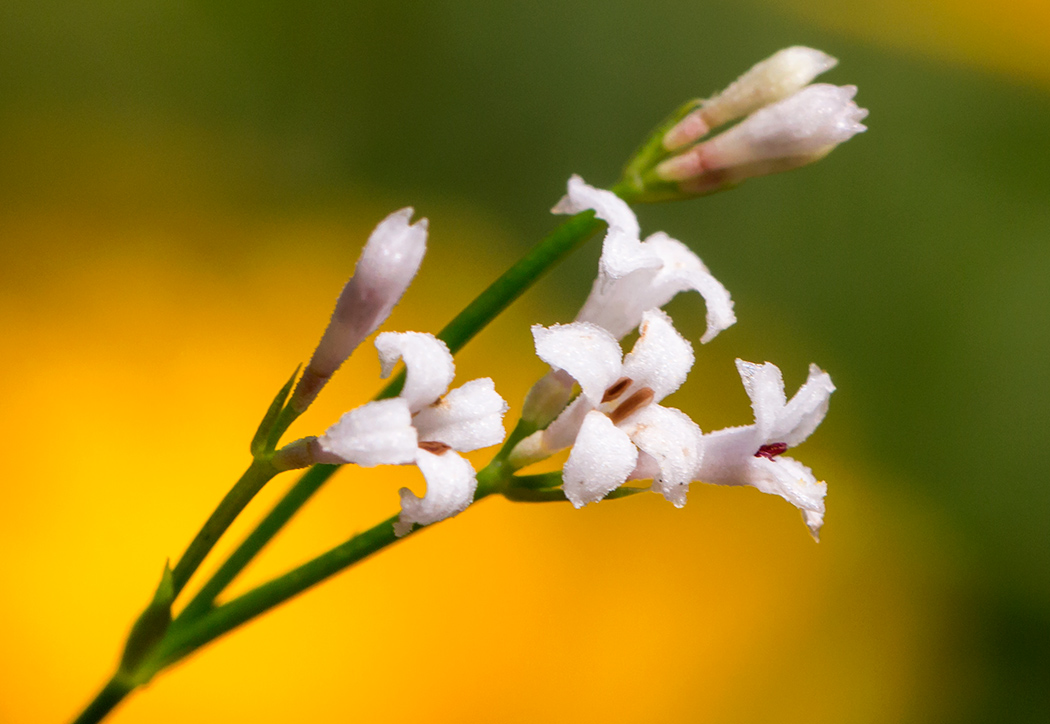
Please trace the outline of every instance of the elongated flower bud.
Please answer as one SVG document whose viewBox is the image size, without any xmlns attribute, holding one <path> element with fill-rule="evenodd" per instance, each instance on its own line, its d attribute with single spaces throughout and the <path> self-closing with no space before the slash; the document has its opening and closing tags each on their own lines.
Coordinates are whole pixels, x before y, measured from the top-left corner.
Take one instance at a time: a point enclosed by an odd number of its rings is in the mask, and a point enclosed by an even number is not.
<svg viewBox="0 0 1050 724">
<path fill-rule="evenodd" d="M 312 402 L 328 380 L 360 343 L 386 320 L 416 274 L 425 253 L 428 223 L 425 218 L 414 224 L 409 224 L 414 210 L 409 206 L 388 216 L 374 230 L 359 258 L 353 275 L 340 294 L 330 321 L 289 403 L 297 411 L 301 412 Z"/>
<path fill-rule="evenodd" d="M 867 128 L 860 122 L 868 115 L 867 110 L 859 108 L 852 100 L 857 90 L 855 86 L 837 86 L 826 84 L 814 84 L 775 104 L 758 110 L 735 127 L 660 164 L 655 171 L 664 181 L 680 181 L 684 191 L 699 193 L 735 183 L 747 178 L 806 165 L 827 155 L 834 147 Z"/>
<path fill-rule="evenodd" d="M 837 59 L 816 49 L 800 46 L 794 46 L 781 50 L 754 66 L 720 93 L 702 102 L 699 107 L 685 117 L 664 136 L 663 143 L 666 150 L 672 151 L 699 140 L 711 130 L 731 121 L 751 114 L 759 109 L 795 94 L 822 73 L 832 68 L 838 63 Z"/>
</svg>

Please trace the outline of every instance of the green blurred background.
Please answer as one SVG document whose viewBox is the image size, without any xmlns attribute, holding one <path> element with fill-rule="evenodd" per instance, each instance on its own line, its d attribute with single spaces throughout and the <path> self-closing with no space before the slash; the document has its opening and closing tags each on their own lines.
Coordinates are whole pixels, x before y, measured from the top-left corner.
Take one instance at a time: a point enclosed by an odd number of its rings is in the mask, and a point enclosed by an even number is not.
<svg viewBox="0 0 1050 724">
<path fill-rule="evenodd" d="M 664 230 L 690 244 L 733 294 L 740 323 L 702 350 L 692 382 L 672 400 L 708 430 L 750 420 L 731 359 L 774 360 L 795 389 L 811 360 L 830 371 L 838 387 L 827 422 L 797 456 L 829 482 L 827 527 L 817 547 L 787 504 L 752 492 L 695 486 L 684 512 L 651 497 L 574 510 L 490 502 L 350 572 L 198 656 L 135 696 L 113 721 L 336 721 L 397 716 L 414 721 L 1050 722 L 1050 338 L 1049 9 L 1043 2 L 835 4 L 831 0 L 491 2 L 5 2 L 0 6 L 0 313 L 5 347 L 0 372 L 7 468 L 0 507 L 0 722 L 61 721 L 84 703 L 114 663 L 119 640 L 168 556 L 174 556 L 246 462 L 246 439 L 273 390 L 309 352 L 367 231 L 390 210 L 409 204 L 431 219 L 431 251 L 420 278 L 390 327 L 434 330 L 557 221 L 546 214 L 572 172 L 606 186 L 653 124 L 687 98 L 711 93 L 780 46 L 817 46 L 842 60 L 827 81 L 857 84 L 870 129 L 817 165 L 703 200 L 638 209 L 644 231 Z M 569 319 L 588 288 L 599 248 L 590 243 L 459 358 L 460 380 L 491 374 L 514 408 L 542 367 L 531 356 L 527 324 Z M 398 484 L 420 485 L 410 471 L 343 471 L 240 587 L 314 554 L 394 510 Z M 315 433 L 374 389 L 375 362 L 366 349 L 294 433 Z M 678 326 L 696 341 L 704 314 L 689 297 L 670 305 Z M 256 518 L 281 489 L 277 484 L 246 515 Z"/>
</svg>

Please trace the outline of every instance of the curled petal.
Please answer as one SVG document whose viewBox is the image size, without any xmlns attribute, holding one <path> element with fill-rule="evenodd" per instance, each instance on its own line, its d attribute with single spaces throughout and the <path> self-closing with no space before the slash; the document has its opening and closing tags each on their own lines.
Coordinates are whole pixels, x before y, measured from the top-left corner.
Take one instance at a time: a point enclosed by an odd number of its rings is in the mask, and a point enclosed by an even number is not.
<svg viewBox="0 0 1050 724">
<path fill-rule="evenodd" d="M 827 489 L 826 483 L 817 481 L 809 468 L 790 457 L 781 456 L 774 459 L 754 458 L 751 464 L 751 474 L 748 483 L 763 492 L 778 495 L 799 508 L 803 515 L 806 524 L 814 538 L 819 540 L 819 533 L 822 526 L 825 512 L 824 500 Z"/>
<path fill-rule="evenodd" d="M 568 460 L 563 469 L 563 492 L 577 509 L 590 502 L 597 502 L 624 483 L 631 472 L 636 466 L 638 451 L 625 432 L 614 425 L 606 415 L 593 410 L 585 417 Z"/>
<path fill-rule="evenodd" d="M 465 452 L 501 443 L 505 436 L 502 419 L 509 406 L 495 390 L 493 381 L 488 377 L 473 380 L 449 392 L 436 402 L 420 410 L 414 417 L 414 424 L 418 431 L 420 441 L 431 441 L 442 442 L 459 451 Z"/>
<path fill-rule="evenodd" d="M 691 346 L 674 327 L 669 316 L 659 308 L 644 312 L 640 328 L 640 335 L 631 352 L 624 358 L 622 374 L 639 385 L 651 388 L 655 392 L 654 400 L 658 402 L 679 388 L 686 378 L 694 362 L 694 354 Z"/>
<path fill-rule="evenodd" d="M 402 507 L 398 520 L 394 525 L 395 535 L 400 537 L 410 532 L 414 524 L 429 525 L 453 516 L 465 510 L 473 500 L 477 485 L 475 473 L 469 462 L 454 452 L 448 451 L 436 455 L 419 448 L 416 462 L 426 479 L 427 489 L 423 498 L 419 498 L 406 488 L 402 488 L 399 493 Z"/>
<path fill-rule="evenodd" d="M 681 242 L 660 231 L 648 237 L 644 243 L 652 248 L 660 257 L 663 263 L 653 282 L 653 287 L 660 291 L 660 297 L 665 299 L 651 306 L 662 306 L 680 292 L 694 290 L 703 297 L 707 310 L 706 316 L 707 328 L 700 341 L 706 343 L 736 322 L 732 300 L 727 290 L 710 272 L 697 255 Z"/>
<path fill-rule="evenodd" d="M 405 401 L 399 398 L 371 402 L 346 413 L 318 439 L 318 444 L 324 452 L 335 456 L 340 460 L 368 467 L 384 464 L 405 464 L 415 461 L 418 441 L 416 430 L 412 425 L 411 413 Z"/>
<path fill-rule="evenodd" d="M 638 326 L 645 310 L 664 306 L 680 292 L 694 290 L 703 295 L 707 308 L 707 329 L 701 340 L 704 344 L 736 321 L 732 301 L 727 290 L 709 271 L 696 254 L 683 244 L 658 231 L 641 244 L 659 259 L 659 266 L 652 266 L 648 263 L 635 267 L 628 267 L 626 261 L 620 264 L 627 272 L 615 279 L 600 273 L 576 320 L 590 322 L 607 329 L 616 338 L 621 338 Z M 603 250 L 603 256 L 614 255 L 615 250 Z"/>
<path fill-rule="evenodd" d="M 829 375 L 814 364 L 810 364 L 808 379 L 786 405 L 777 426 L 783 430 L 775 436 L 792 447 L 804 441 L 821 423 L 828 409 L 830 395 L 836 389 Z"/>
<path fill-rule="evenodd" d="M 618 343 L 608 331 L 594 324 L 576 322 L 571 324 L 554 326 L 547 328 L 537 325 L 532 327 L 536 352 L 539 357 L 554 368 L 563 370 L 579 383 L 585 396 L 595 404 L 599 403 L 606 389 L 619 379 L 622 365 L 621 361 L 622 353 Z"/>
<path fill-rule="evenodd" d="M 771 363 L 758 364 L 736 359 L 736 365 L 747 394 L 751 400 L 755 418 L 756 437 L 762 441 L 773 442 L 772 435 L 777 431 L 778 423 L 786 404 L 786 400 L 782 375 L 778 367 Z"/>
<path fill-rule="evenodd" d="M 654 490 L 660 493 L 677 507 L 685 505 L 689 484 L 702 459 L 701 430 L 688 416 L 676 409 L 653 405 L 649 405 L 631 418 L 623 427 L 634 444 L 647 456 L 652 458 L 656 464 L 657 474 L 652 476 Z"/>
<path fill-rule="evenodd" d="M 455 374 L 453 358 L 446 344 L 431 334 L 415 332 L 384 332 L 376 338 L 375 344 L 379 354 L 382 377 L 388 377 L 399 358 L 405 360 L 407 375 L 400 397 L 406 401 L 413 413 L 435 401 L 445 393 Z"/>
</svg>

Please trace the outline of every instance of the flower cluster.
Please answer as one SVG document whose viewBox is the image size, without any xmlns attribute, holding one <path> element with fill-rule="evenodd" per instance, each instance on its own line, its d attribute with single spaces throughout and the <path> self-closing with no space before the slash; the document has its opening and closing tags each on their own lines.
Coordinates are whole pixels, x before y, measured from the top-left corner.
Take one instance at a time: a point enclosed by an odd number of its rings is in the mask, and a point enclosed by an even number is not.
<svg viewBox="0 0 1050 724">
<path fill-rule="evenodd" d="M 574 175 L 553 214 L 591 212 L 607 224 L 597 276 L 573 323 L 532 328 L 536 353 L 551 369 L 527 395 L 515 437 L 497 457 L 502 486 L 513 486 L 516 471 L 571 447 L 559 479 L 561 494 L 577 508 L 601 500 L 630 480 L 652 480 L 651 488 L 679 508 L 685 504 L 691 482 L 749 486 L 783 497 L 801 510 L 806 524 L 816 538 L 823 523 L 826 487 L 807 467 L 782 453 L 804 441 L 823 420 L 834 387 L 827 373 L 812 365 L 807 381 L 789 401 L 777 366 L 736 361 L 754 410 L 755 424 L 705 433 L 684 412 L 660 403 L 682 385 L 694 363 L 694 350 L 661 308 L 682 291 L 698 291 L 706 306 L 705 344 L 736 322 L 731 295 L 688 246 L 660 231 L 643 239 L 635 213 L 616 192 L 595 188 Z M 385 333 L 375 339 L 384 378 L 403 360 L 406 372 L 400 394 L 352 409 L 320 436 L 302 439 L 274 453 L 273 463 L 279 470 L 320 463 L 418 465 L 427 483 L 424 497 L 401 489 L 401 512 L 394 529 L 398 536 L 457 514 L 472 502 L 479 486 L 473 466 L 458 454 L 498 444 L 506 437 L 501 419 L 508 408 L 489 378 L 473 380 L 449 392 L 455 369 L 451 352 L 439 338 L 419 332 Z M 662 149 L 650 156 L 652 172 L 684 193 L 704 193 L 747 178 L 810 163 L 861 130 L 866 112 L 851 102 L 856 89 L 810 82 L 837 63 L 833 58 L 813 49 L 794 46 L 758 64 L 722 92 L 686 111 L 655 137 Z M 338 302 L 329 325 L 288 405 L 297 413 L 304 409 L 351 352 L 384 322 L 418 270 L 426 247 L 427 220 L 411 225 L 412 209 L 402 209 L 378 224 Z M 640 336 L 625 356 L 619 341 L 638 328 Z M 743 118 L 726 132 L 704 140 L 712 129 Z"/>
<path fill-rule="evenodd" d="M 808 528 L 816 538 L 823 523 L 826 484 L 816 480 L 809 468 L 781 454 L 805 440 L 823 419 L 833 387 L 829 376 L 814 365 L 804 386 L 787 402 L 780 370 L 771 363 L 759 365 L 738 360 L 737 367 L 754 408 L 755 424 L 705 434 L 682 411 L 657 404 L 683 383 L 694 362 L 693 348 L 673 327 L 671 318 L 659 308 L 680 291 L 696 288 L 709 306 L 704 343 L 735 321 L 728 293 L 690 249 L 661 233 L 640 242 L 638 221 L 629 206 L 612 193 L 590 187 L 574 176 L 555 212 L 592 209 L 610 224 L 603 245 L 598 278 L 575 323 L 532 328 L 537 356 L 552 367 L 552 376 L 578 384 L 581 394 L 561 410 L 549 425 L 519 443 L 509 458 L 514 467 L 524 467 L 572 446 L 563 474 L 563 493 L 577 507 L 600 500 L 629 480 L 653 480 L 652 488 L 678 507 L 683 506 L 692 480 L 725 485 L 747 485 L 783 497 L 801 510 Z M 640 335 L 630 353 L 623 357 L 618 340 L 639 325 Z"/>
</svg>

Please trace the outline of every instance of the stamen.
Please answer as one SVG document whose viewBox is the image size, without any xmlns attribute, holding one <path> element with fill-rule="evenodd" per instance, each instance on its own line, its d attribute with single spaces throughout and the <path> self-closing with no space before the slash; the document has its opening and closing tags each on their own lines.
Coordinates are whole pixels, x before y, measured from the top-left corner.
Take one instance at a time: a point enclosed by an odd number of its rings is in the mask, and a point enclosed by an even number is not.
<svg viewBox="0 0 1050 724">
<path fill-rule="evenodd" d="M 783 442 L 776 442 L 778 443 L 765 444 L 761 446 L 754 456 L 757 457 L 764 457 L 770 460 L 783 453 L 788 449 L 788 444 Z"/>
<path fill-rule="evenodd" d="M 436 455 L 440 455 L 452 449 L 451 446 L 445 443 L 437 441 L 422 441 L 417 444 L 419 448 Z"/>
<path fill-rule="evenodd" d="M 633 381 L 627 377 L 622 377 L 607 389 L 604 394 L 601 403 L 605 403 L 616 399 L 622 394 Z"/>
<path fill-rule="evenodd" d="M 655 396 L 654 391 L 650 388 L 644 387 L 633 394 L 629 397 L 617 408 L 609 414 L 609 418 L 614 424 L 618 424 L 632 414 L 651 402 Z"/>
</svg>

